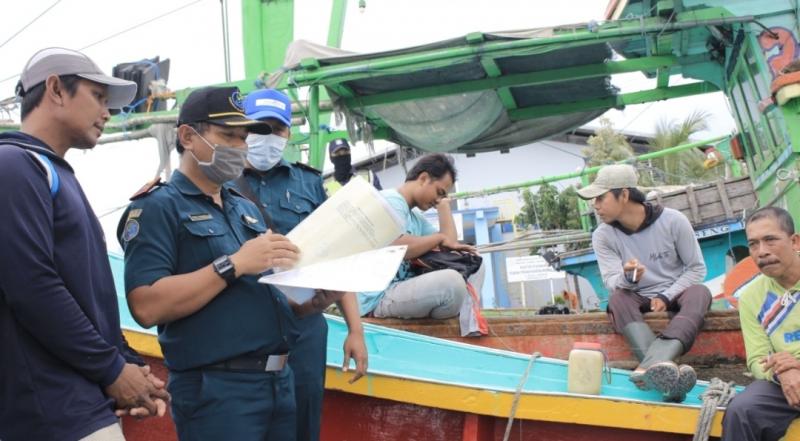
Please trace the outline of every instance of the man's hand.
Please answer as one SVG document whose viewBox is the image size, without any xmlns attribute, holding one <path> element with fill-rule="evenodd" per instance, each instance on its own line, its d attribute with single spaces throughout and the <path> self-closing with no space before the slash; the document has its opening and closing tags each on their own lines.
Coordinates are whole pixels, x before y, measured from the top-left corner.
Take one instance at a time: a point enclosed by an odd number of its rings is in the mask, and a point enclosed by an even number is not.
<svg viewBox="0 0 800 441">
<path fill-rule="evenodd" d="M 466 252 L 471 254 L 478 255 L 477 249 L 474 246 L 455 241 L 450 240 L 446 238 L 441 241 L 440 248 L 447 250 L 460 251 Z"/>
<path fill-rule="evenodd" d="M 354 332 L 350 331 L 343 345 L 344 357 L 342 369 L 344 373 L 348 371 L 351 357 L 356 361 L 356 371 L 353 376 L 349 381 L 350 384 L 354 383 L 367 373 L 368 363 L 368 355 L 362 332 Z"/>
<path fill-rule="evenodd" d="M 141 367 L 127 362 L 114 383 L 105 388 L 106 394 L 114 400 L 118 409 L 128 409 L 143 408 L 149 415 L 155 415 L 159 413 L 159 406 L 154 400 L 161 399 L 164 403 L 164 409 L 161 414 L 166 410 L 166 403 L 170 398 L 168 392 L 163 388 L 164 382 L 158 379 L 150 373 L 149 366 Z M 159 380 L 156 384 L 152 379 Z"/>
<path fill-rule="evenodd" d="M 655 297 L 650 300 L 650 305 L 651 311 L 656 312 L 663 312 L 667 310 L 667 305 L 661 298 Z"/>
<path fill-rule="evenodd" d="M 118 417 L 129 415 L 138 419 L 153 416 L 163 417 L 166 413 L 168 400 L 164 400 L 160 398 L 153 398 L 153 402 L 156 404 L 157 410 L 155 414 L 151 414 L 145 407 L 138 407 L 127 409 L 116 409 L 114 414 Z M 161 389 L 165 388 L 165 382 L 152 374 L 148 365 L 139 367 L 149 380 L 156 388 Z"/>
<path fill-rule="evenodd" d="M 638 283 L 641 279 L 646 269 L 644 266 L 639 263 L 638 259 L 633 258 L 629 260 L 623 264 L 623 271 L 627 274 L 626 278 L 634 283 Z"/>
<path fill-rule="evenodd" d="M 339 301 L 346 293 L 341 291 L 336 291 L 317 289 L 313 298 L 309 301 L 315 312 L 322 312 L 329 306 L 334 303 Z"/>
<path fill-rule="evenodd" d="M 257 275 L 270 268 L 292 268 L 299 259 L 299 249 L 283 235 L 268 232 L 245 242 L 239 250 L 230 257 L 234 265 L 237 276 L 244 275 Z"/>
<path fill-rule="evenodd" d="M 778 374 L 778 378 L 780 382 L 783 393 L 789 405 L 795 407 L 800 407 L 800 370 L 795 369 L 791 369 L 781 374 Z"/>
<path fill-rule="evenodd" d="M 765 371 L 771 369 L 777 376 L 789 370 L 794 369 L 800 370 L 800 360 L 798 360 L 790 353 L 786 351 L 782 351 L 770 355 L 761 360 L 761 362 Z"/>
<path fill-rule="evenodd" d="M 451 214 L 451 199 L 447 197 L 444 197 L 437 202 L 435 207 L 438 213 L 440 214 L 445 213 L 449 215 L 450 212 Z"/>
</svg>

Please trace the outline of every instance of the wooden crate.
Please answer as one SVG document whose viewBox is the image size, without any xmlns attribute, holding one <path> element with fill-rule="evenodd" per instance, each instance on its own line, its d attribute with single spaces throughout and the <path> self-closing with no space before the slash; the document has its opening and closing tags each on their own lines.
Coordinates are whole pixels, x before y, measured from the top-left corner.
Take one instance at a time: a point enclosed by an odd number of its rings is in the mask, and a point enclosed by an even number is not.
<svg viewBox="0 0 800 441">
<path fill-rule="evenodd" d="M 688 186 L 684 189 L 665 193 L 658 193 L 647 199 L 656 201 L 665 206 L 681 211 L 689 219 L 693 226 L 706 225 L 743 217 L 743 211 L 752 212 L 758 205 L 758 200 L 749 177 L 741 177 L 732 179 L 694 186 Z"/>
</svg>

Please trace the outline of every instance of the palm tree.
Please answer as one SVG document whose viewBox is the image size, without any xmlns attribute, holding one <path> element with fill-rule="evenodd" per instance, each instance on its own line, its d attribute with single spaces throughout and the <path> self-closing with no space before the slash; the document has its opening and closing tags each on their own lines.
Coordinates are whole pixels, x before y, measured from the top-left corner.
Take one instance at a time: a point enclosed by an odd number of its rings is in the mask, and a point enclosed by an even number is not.
<svg viewBox="0 0 800 441">
<path fill-rule="evenodd" d="M 708 182 L 719 178 L 721 172 L 715 168 L 708 169 L 704 167 L 705 156 L 698 149 L 692 149 L 654 159 L 650 161 L 655 170 L 653 181 L 658 184 L 673 185 Z M 661 119 L 657 124 L 655 134 L 650 143 L 650 150 L 654 152 L 662 150 L 689 142 L 690 136 L 707 128 L 707 121 L 709 114 L 703 111 L 695 111 L 680 123 L 665 119 Z"/>
</svg>

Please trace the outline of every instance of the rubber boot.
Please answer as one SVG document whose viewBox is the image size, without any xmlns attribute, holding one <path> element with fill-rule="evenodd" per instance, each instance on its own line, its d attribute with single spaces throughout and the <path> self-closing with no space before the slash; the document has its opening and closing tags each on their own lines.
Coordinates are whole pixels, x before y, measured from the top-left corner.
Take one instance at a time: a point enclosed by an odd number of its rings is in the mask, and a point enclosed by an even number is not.
<svg viewBox="0 0 800 441">
<path fill-rule="evenodd" d="M 679 365 L 679 378 L 674 388 L 669 391 L 669 393 L 664 396 L 664 400 L 668 402 L 674 402 L 679 403 L 684 401 L 688 392 L 695 386 L 697 379 L 696 373 L 692 367 L 685 364 Z"/>
<path fill-rule="evenodd" d="M 645 390 L 653 389 L 661 393 L 666 397 L 674 390 L 678 388 L 678 382 L 680 374 L 678 366 L 672 361 L 682 354 L 684 350 L 683 345 L 679 340 L 673 339 L 669 339 L 657 338 L 650 346 L 638 368 L 631 374 L 630 379 L 638 386 L 642 384 Z"/>
<path fill-rule="evenodd" d="M 656 337 L 649 325 L 644 322 L 632 322 L 625 326 L 622 332 L 631 350 L 637 359 L 638 362 L 642 362 L 649 347 L 655 341 Z"/>
</svg>

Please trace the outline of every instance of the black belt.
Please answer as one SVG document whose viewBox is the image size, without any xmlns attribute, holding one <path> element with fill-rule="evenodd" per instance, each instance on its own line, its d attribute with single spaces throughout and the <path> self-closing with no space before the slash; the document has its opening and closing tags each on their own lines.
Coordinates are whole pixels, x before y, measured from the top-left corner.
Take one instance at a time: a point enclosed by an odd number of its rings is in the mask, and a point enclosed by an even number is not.
<svg viewBox="0 0 800 441">
<path fill-rule="evenodd" d="M 278 354 L 258 356 L 244 356 L 236 357 L 217 363 L 205 366 L 204 369 L 245 372 L 277 372 L 283 370 L 288 358 L 288 353 L 283 354 Z"/>
</svg>

